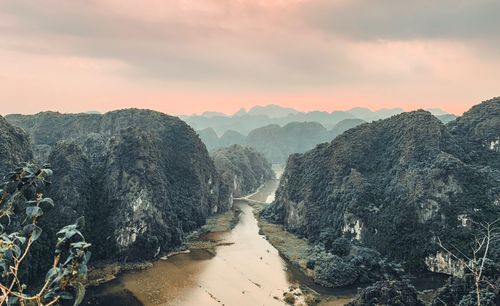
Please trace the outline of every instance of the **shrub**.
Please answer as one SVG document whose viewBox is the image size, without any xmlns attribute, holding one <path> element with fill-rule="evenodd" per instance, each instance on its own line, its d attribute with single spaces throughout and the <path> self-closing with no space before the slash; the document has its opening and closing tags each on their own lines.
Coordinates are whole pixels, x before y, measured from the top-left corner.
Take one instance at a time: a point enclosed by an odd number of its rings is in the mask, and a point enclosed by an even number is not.
<svg viewBox="0 0 500 306">
<path fill-rule="evenodd" d="M 350 285 L 354 283 L 358 278 L 358 272 L 355 267 L 338 256 L 329 253 L 323 252 L 318 255 L 315 260 L 315 266 L 314 270 L 315 274 L 315 281 L 320 284 L 324 286 L 331 287 L 340 287 Z"/>
<path fill-rule="evenodd" d="M 417 290 L 406 280 L 401 281 L 380 281 L 360 291 L 354 300 L 346 305 L 349 306 L 379 305 L 386 305 L 403 306 L 407 305 L 424 306 L 423 301 L 418 298 Z"/>
<path fill-rule="evenodd" d="M 351 245 L 350 241 L 347 238 L 341 237 L 334 240 L 331 245 L 331 252 L 336 255 L 341 256 L 348 256 L 351 249 Z"/>
<path fill-rule="evenodd" d="M 74 305 L 80 304 L 85 294 L 85 288 L 83 284 L 87 273 L 87 263 L 90 257 L 89 244 L 78 229 L 83 223 L 83 218 L 78 219 L 75 224 L 69 225 L 57 232 L 57 242 L 52 266 L 46 274 L 40 289 L 29 289 L 20 276 L 20 271 L 33 245 L 41 235 L 42 229 L 37 225 L 46 208 L 55 205 L 51 198 L 44 198 L 41 189 L 51 181 L 47 180 L 52 176 L 52 171 L 48 165 L 39 168 L 32 164 L 26 164 L 5 176 L 7 181 L 0 186 L 0 269 L 1 273 L 0 282 L 0 305 L 51 305 L 58 304 L 63 300 L 74 300 Z M 22 220 L 17 224 L 11 223 L 11 219 Z"/>
</svg>

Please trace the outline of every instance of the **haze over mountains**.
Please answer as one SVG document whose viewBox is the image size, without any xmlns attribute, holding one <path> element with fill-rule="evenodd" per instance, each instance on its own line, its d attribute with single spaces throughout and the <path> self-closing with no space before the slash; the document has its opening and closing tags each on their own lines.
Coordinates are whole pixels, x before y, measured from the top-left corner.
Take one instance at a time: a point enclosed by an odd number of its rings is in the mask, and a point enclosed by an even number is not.
<svg viewBox="0 0 500 306">
<path fill-rule="evenodd" d="M 347 130 L 363 123 L 386 118 L 403 112 L 401 108 L 372 111 L 366 108 L 353 108 L 347 111 L 336 111 L 331 113 L 318 111 L 304 113 L 291 108 L 286 108 L 275 105 L 256 106 L 248 111 L 242 109 L 230 117 L 221 113 L 207 112 L 199 116 L 184 117 L 185 121 L 198 131 L 200 137 L 210 151 L 236 144 L 248 145 L 258 150 L 271 162 L 284 164 L 290 155 L 294 153 L 303 153 L 321 143 L 330 141 Z M 431 109 L 431 113 L 445 123 L 455 119 L 455 115 L 449 114 L 439 109 Z"/>
<path fill-rule="evenodd" d="M 232 130 L 247 135 L 250 131 L 263 126 L 271 124 L 285 125 L 291 122 L 317 122 L 323 125 L 327 129 L 331 129 L 342 120 L 349 119 L 360 119 L 369 122 L 374 120 L 383 119 L 404 112 L 402 108 L 384 109 L 373 111 L 367 108 L 356 107 L 345 111 L 337 111 L 329 112 L 321 111 L 301 112 L 292 108 L 283 107 L 271 104 L 266 106 L 256 106 L 247 111 L 243 108 L 231 116 L 218 112 L 205 112 L 200 115 L 184 116 L 180 117 L 196 130 L 202 130 L 208 128 L 212 128 L 219 136 L 223 135 L 225 131 Z M 440 109 L 428 109 L 431 113 L 439 118 L 446 123 L 457 117 Z"/>
</svg>

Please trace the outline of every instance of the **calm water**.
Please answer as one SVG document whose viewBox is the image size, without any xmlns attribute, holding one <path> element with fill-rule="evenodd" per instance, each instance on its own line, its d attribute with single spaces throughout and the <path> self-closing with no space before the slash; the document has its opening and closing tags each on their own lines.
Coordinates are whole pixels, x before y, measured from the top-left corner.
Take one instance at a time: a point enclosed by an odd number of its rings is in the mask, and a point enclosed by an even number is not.
<svg viewBox="0 0 500 306">
<path fill-rule="evenodd" d="M 292 266 L 280 256 L 277 250 L 258 233 L 259 229 L 251 207 L 243 200 L 236 200 L 235 203 L 242 211 L 239 222 L 233 230 L 228 232 L 210 234 L 210 239 L 234 244 L 217 247 L 217 254 L 213 256 L 205 250 L 197 250 L 187 254 L 181 254 L 170 258 L 166 261 L 157 261 L 152 268 L 142 271 L 126 273 L 114 281 L 90 290 L 86 304 L 111 306 L 120 305 L 133 305 L 196 306 L 200 305 L 213 306 L 224 305 L 228 306 L 285 305 L 273 297 L 281 297 L 290 285 L 300 283 L 326 296 L 352 296 L 357 292 L 357 288 L 327 289 L 317 286 L 298 269 Z M 271 202 L 279 181 L 275 180 L 268 183 L 250 198 L 255 200 Z M 330 299 L 320 305 L 342 305 L 346 300 Z M 436 287 L 435 279 L 420 280 L 421 284 Z"/>
<path fill-rule="evenodd" d="M 99 305 L 123 305 L 124 298 L 129 305 L 137 304 L 150 305 L 177 305 L 182 306 L 205 305 L 209 306 L 232 305 L 250 306 L 261 305 L 284 305 L 273 297 L 282 297 L 283 293 L 292 284 L 297 282 L 287 264 L 274 247 L 258 233 L 259 229 L 252 209 L 245 200 L 236 200 L 234 204 L 242 210 L 239 222 L 231 232 L 214 233 L 210 234 L 210 239 L 234 244 L 217 247 L 217 254 L 213 256 L 205 250 L 197 250 L 187 254 L 181 254 L 170 258 L 166 261 L 157 261 L 152 268 L 147 270 L 127 273 L 110 283 L 104 285 L 90 293 L 96 297 L 92 303 Z M 278 182 L 271 182 L 251 198 L 257 200 L 267 199 L 275 189 Z M 110 296 L 120 296 L 120 303 L 110 303 Z M 106 304 L 98 299 L 107 298 Z"/>
</svg>

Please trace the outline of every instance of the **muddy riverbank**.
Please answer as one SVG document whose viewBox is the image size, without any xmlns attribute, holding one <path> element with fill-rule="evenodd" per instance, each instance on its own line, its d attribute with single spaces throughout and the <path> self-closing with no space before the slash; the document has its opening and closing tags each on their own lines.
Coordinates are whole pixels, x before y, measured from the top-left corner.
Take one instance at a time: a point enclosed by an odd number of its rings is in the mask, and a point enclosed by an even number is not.
<svg viewBox="0 0 500 306">
<path fill-rule="evenodd" d="M 211 218 L 203 228 L 192 236 L 187 245 L 189 252 L 182 252 L 151 264 L 146 269 L 125 272 L 112 281 L 94 288 L 90 288 L 85 303 L 89 305 L 107 305 L 111 306 L 126 305 L 151 305 L 180 306 L 205 305 L 209 306 L 226 305 L 250 306 L 261 305 L 285 305 L 287 300 L 295 299 L 295 305 L 306 305 L 316 298 L 321 299 L 319 306 L 331 306 L 344 305 L 357 293 L 358 287 L 335 289 L 322 288 L 312 281 L 305 268 L 305 262 L 310 246 L 307 242 L 285 231 L 281 226 L 258 220 L 258 211 L 273 200 L 279 181 L 273 180 L 268 182 L 255 193 L 242 199 L 236 199 L 232 211 Z"/>
</svg>

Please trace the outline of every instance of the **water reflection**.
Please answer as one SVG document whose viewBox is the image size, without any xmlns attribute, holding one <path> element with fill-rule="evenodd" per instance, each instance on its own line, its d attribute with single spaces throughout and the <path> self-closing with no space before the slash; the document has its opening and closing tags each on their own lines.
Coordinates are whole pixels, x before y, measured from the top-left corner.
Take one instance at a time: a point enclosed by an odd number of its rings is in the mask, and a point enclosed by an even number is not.
<svg viewBox="0 0 500 306">
<path fill-rule="evenodd" d="M 236 200 L 234 204 L 242 210 L 239 222 L 231 232 L 212 233 L 205 238 L 233 244 L 219 246 L 215 256 L 205 250 L 195 250 L 190 253 L 173 256 L 166 261 L 157 261 L 152 268 L 146 270 L 126 273 L 114 281 L 91 291 L 87 304 L 92 305 L 141 305 L 189 306 L 198 305 L 215 306 L 226 305 L 245 306 L 268 305 L 283 305 L 281 298 L 290 285 L 300 283 L 329 298 L 325 299 L 320 305 L 342 305 L 357 292 L 357 287 L 337 289 L 329 289 L 318 286 L 299 269 L 292 266 L 280 256 L 277 250 L 262 236 L 258 234 L 259 230 L 252 208 L 248 205 L 246 200 Z M 274 198 L 274 193 L 279 182 L 275 180 L 267 184 L 250 198 L 253 200 L 271 202 Z M 428 278 L 420 281 L 420 287 L 428 282 Z M 332 296 L 344 296 L 341 300 Z M 431 287 L 437 287 L 434 282 Z"/>
<path fill-rule="evenodd" d="M 240 221 L 231 232 L 213 234 L 210 238 L 235 243 L 230 245 L 218 247 L 216 256 L 212 256 L 209 252 L 202 250 L 194 251 L 188 254 L 181 254 L 170 258 L 166 261 L 160 261 L 155 263 L 153 268 L 142 271 L 128 273 L 120 277 L 118 281 L 107 285 L 107 292 L 130 292 L 144 305 L 177 305 L 181 306 L 204 305 L 239 305 L 243 306 L 268 305 L 284 305 L 275 298 L 281 298 L 284 291 L 293 283 L 291 275 L 286 272 L 287 268 L 285 262 L 278 253 L 258 232 L 257 222 L 250 207 L 243 200 L 235 203 L 242 211 Z"/>
</svg>

